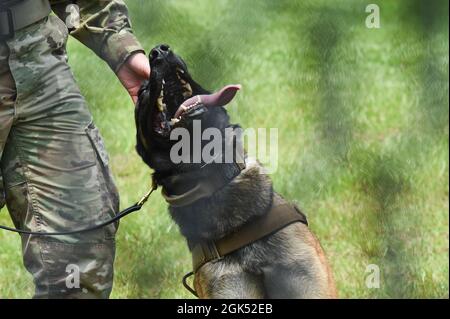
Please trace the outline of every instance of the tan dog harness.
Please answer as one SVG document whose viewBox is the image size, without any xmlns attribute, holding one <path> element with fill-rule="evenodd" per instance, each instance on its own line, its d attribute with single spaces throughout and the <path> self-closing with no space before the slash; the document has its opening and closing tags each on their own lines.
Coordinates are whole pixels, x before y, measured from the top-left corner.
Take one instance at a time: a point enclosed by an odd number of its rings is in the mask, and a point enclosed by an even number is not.
<svg viewBox="0 0 450 319">
<path fill-rule="evenodd" d="M 281 199 L 274 199 L 272 206 L 268 213 L 242 226 L 239 230 L 216 241 L 203 242 L 195 246 L 192 251 L 193 265 L 194 274 L 208 262 L 215 262 L 221 260 L 223 257 L 259 240 L 271 235 L 292 224 L 298 222 L 308 225 L 307 218 L 297 207 L 286 201 Z"/>
<path fill-rule="evenodd" d="M 306 216 L 294 205 L 279 197 L 274 197 L 274 200 L 268 213 L 249 222 L 235 232 L 215 241 L 206 241 L 198 244 L 193 248 L 192 252 L 193 271 L 184 276 L 183 281 L 185 288 L 198 297 L 196 291 L 187 284 L 187 279 L 199 271 L 201 267 L 211 262 L 217 262 L 221 260 L 226 256 L 261 239 L 265 238 L 273 234 L 294 223 L 302 223 L 308 226 L 308 222 Z"/>
</svg>

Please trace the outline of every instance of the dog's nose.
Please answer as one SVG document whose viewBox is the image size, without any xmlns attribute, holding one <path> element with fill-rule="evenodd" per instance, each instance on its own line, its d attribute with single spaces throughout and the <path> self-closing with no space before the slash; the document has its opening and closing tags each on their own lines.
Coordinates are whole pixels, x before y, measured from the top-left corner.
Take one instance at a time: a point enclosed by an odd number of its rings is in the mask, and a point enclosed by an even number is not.
<svg viewBox="0 0 450 319">
<path fill-rule="evenodd" d="M 170 46 L 165 44 L 161 44 L 163 45 L 160 45 L 151 50 L 150 55 L 150 61 L 152 62 L 156 60 L 165 58 L 169 53 L 170 51 Z"/>
</svg>

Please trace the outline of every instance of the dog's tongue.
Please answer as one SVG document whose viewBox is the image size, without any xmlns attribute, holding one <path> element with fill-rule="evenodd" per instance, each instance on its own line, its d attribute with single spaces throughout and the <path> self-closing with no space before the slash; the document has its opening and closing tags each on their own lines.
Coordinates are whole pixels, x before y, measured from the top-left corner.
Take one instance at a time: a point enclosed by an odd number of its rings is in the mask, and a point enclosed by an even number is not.
<svg viewBox="0 0 450 319">
<path fill-rule="evenodd" d="M 216 106 L 224 106 L 228 104 L 232 101 L 236 94 L 241 88 L 241 85 L 228 85 L 223 88 L 218 92 L 208 95 L 200 95 L 200 99 L 203 104 L 207 107 Z M 192 98 L 188 100 L 195 99 L 192 101 L 196 102 L 195 97 Z"/>
<path fill-rule="evenodd" d="M 186 111 L 200 103 L 201 103 L 207 107 L 215 107 L 224 106 L 228 104 L 232 101 L 236 94 L 241 88 L 241 85 L 227 85 L 219 91 L 215 93 L 207 95 L 200 95 L 194 96 L 185 101 L 179 108 L 175 114 L 174 118 L 178 118 Z"/>
</svg>

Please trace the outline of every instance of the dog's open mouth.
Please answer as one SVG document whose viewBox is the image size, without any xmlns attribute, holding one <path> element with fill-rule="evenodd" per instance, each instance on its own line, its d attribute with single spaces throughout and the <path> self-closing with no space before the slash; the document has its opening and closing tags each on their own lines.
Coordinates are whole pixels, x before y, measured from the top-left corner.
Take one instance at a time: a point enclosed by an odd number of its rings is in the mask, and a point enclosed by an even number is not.
<svg viewBox="0 0 450 319">
<path fill-rule="evenodd" d="M 176 68 L 174 75 L 172 74 L 162 78 L 160 82 L 157 86 L 160 86 L 159 94 L 156 100 L 156 113 L 153 119 L 153 129 L 158 135 L 167 136 L 179 120 L 177 121 L 175 117 L 177 110 L 176 106 L 181 100 L 181 103 L 193 96 L 193 90 L 187 79 L 183 78 L 185 71 L 180 68 Z"/>
<path fill-rule="evenodd" d="M 211 94 L 203 89 L 193 80 L 188 72 L 185 62 L 173 52 L 168 45 L 160 45 L 152 50 L 150 54 L 150 62 L 152 71 L 150 81 L 150 100 L 152 105 L 151 116 L 151 123 L 153 131 L 159 136 L 165 138 L 169 137 L 173 128 L 185 125 L 187 121 L 199 117 L 211 107 L 218 106 L 224 106 L 232 100 L 240 88 L 240 85 L 229 85 L 215 93 Z"/>
<path fill-rule="evenodd" d="M 192 90 L 189 91 L 190 86 L 187 82 L 186 92 L 189 92 L 191 97 L 187 99 L 177 109 L 173 117 L 168 116 L 169 112 L 167 106 L 164 102 L 164 90 L 162 90 L 157 102 L 158 113 L 154 120 L 154 129 L 156 133 L 164 136 L 168 135 L 173 128 L 178 127 L 182 127 L 184 123 L 188 118 L 190 119 L 199 118 L 210 107 L 224 106 L 230 102 L 235 96 L 237 91 L 241 89 L 241 85 L 230 85 L 226 86 L 216 93 L 205 95 L 198 95 L 192 96 Z"/>
</svg>

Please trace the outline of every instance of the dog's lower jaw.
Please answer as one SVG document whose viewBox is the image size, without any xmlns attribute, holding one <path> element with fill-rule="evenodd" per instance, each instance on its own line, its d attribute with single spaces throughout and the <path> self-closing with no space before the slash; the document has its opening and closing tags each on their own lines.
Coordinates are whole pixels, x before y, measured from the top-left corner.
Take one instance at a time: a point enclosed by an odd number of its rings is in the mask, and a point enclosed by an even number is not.
<svg viewBox="0 0 450 319">
<path fill-rule="evenodd" d="M 191 248 L 200 241 L 211 240 L 216 240 L 225 236 L 233 232 L 251 219 L 265 214 L 272 203 L 273 195 L 273 187 L 269 176 L 263 173 L 262 168 L 256 161 L 248 161 L 246 169 L 226 186 L 215 193 L 211 197 L 200 200 L 191 205 L 183 207 L 169 207 L 170 212 L 174 220 L 178 225 L 182 234 L 187 240 L 189 247 Z M 248 207 L 244 212 L 241 207 Z"/>
</svg>

